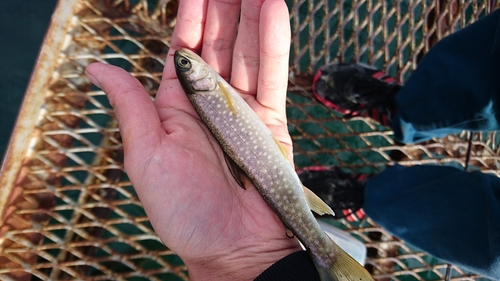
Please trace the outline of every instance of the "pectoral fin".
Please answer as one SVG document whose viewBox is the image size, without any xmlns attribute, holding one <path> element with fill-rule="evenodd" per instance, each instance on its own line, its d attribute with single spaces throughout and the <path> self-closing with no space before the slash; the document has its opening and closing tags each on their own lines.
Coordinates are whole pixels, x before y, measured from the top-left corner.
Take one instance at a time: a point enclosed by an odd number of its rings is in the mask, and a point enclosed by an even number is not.
<svg viewBox="0 0 500 281">
<path fill-rule="evenodd" d="M 319 215 L 323 215 L 328 214 L 334 216 L 335 216 L 335 214 L 329 205 L 328 205 L 319 197 L 313 192 L 307 188 L 308 187 L 303 186 L 303 190 L 308 204 L 310 209 Z"/>
<path fill-rule="evenodd" d="M 235 116 L 237 116 L 237 112 L 232 101 L 232 99 L 229 93 L 225 87 L 221 82 L 218 82 L 219 89 L 220 89 L 224 97 L 224 98 L 228 103 L 228 105 L 231 110 Z"/>
</svg>

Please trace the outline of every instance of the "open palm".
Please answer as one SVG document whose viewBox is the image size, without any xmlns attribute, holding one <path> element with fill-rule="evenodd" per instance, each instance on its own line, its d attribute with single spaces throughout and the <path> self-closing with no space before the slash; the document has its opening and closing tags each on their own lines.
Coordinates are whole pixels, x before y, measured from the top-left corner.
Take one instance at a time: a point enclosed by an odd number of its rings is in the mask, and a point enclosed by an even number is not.
<svg viewBox="0 0 500 281">
<path fill-rule="evenodd" d="M 166 245 L 175 251 L 187 265 L 192 279 L 216 279 L 218 274 L 224 274 L 225 279 L 230 279 L 233 270 L 249 272 L 247 278 L 252 278 L 282 257 L 299 249 L 297 242 L 286 237 L 284 226 L 251 185 L 245 190 L 239 187 L 229 172 L 221 149 L 215 139 L 201 121 L 186 97 L 176 77 L 171 55 L 167 59 L 162 81 L 154 104 L 138 81 L 122 69 L 104 64 L 93 64 L 87 68 L 87 74 L 92 81 L 106 92 L 115 110 L 123 140 L 125 153 L 125 167 L 156 232 Z M 205 0 L 182 0 L 178 12 L 178 19 L 171 45 L 170 54 L 180 47 L 189 48 L 196 51 L 240 92 L 244 98 L 273 132 L 278 140 L 291 150 L 291 141 L 286 128 L 285 103 L 290 33 L 287 8 L 283 0 L 231 0 L 227 1 Z M 222 265 L 232 269 L 225 272 Z"/>
</svg>

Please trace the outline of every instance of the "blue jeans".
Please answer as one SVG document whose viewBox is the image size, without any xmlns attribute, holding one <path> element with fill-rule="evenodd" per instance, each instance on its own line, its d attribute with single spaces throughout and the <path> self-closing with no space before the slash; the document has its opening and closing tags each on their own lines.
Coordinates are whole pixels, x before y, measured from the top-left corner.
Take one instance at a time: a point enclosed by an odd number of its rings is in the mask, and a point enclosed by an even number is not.
<svg viewBox="0 0 500 281">
<path fill-rule="evenodd" d="M 500 178 L 477 172 L 467 172 L 455 168 L 429 165 L 409 167 L 396 165 L 391 167 L 369 180 L 366 186 L 364 208 L 367 215 L 394 235 L 419 248 L 441 259 L 489 278 L 500 279 Z M 435 45 L 422 60 L 408 81 L 396 96 L 398 111 L 393 121 L 395 139 L 404 143 L 418 142 L 466 130 L 479 131 L 500 130 L 497 114 L 500 110 L 500 11 L 496 11 L 473 24 L 445 38 Z"/>
</svg>

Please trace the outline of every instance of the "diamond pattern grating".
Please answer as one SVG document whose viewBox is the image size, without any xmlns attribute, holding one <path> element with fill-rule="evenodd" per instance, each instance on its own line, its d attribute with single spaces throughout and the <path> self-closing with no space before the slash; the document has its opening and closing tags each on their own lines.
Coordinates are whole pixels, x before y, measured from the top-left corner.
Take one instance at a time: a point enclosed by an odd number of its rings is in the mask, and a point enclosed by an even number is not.
<svg viewBox="0 0 500 281">
<path fill-rule="evenodd" d="M 54 52 L 57 59 L 48 79 L 38 81 L 35 75 L 29 90 L 41 82 L 41 103 L 25 101 L 34 111 L 20 117 L 19 125 L 24 119 L 35 120 L 20 152 L 7 154 L 1 176 L 2 183 L 8 182 L 9 198 L 2 203 L 3 215 L 0 220 L 0 280 L 188 280 L 187 270 L 180 259 L 161 242 L 154 232 L 123 169 L 121 142 L 113 112 L 104 94 L 92 86 L 83 73 L 85 67 L 94 60 L 121 66 L 138 78 L 153 96 L 160 82 L 164 59 L 168 50 L 177 7 L 176 0 L 72 0 L 60 2 L 58 10 L 64 20 L 55 19 L 53 25 L 64 23 L 64 40 Z M 312 73 L 323 64 L 336 60 L 365 62 L 382 69 L 404 81 L 411 73 L 424 53 L 439 39 L 487 14 L 498 6 L 495 1 L 424 1 L 380 1 L 288 0 L 293 34 L 291 50 L 289 95 L 286 101 L 290 132 L 294 140 L 295 161 L 298 168 L 314 165 L 338 166 L 349 172 L 378 173 L 388 164 L 396 161 L 404 165 L 417 165 L 427 163 L 464 167 L 468 138 L 473 136 L 470 169 L 498 175 L 500 137 L 495 133 L 464 133 L 415 145 L 400 146 L 394 143 L 390 129 L 360 117 L 344 120 L 341 116 L 310 98 Z M 407 245 L 367 219 L 361 222 L 336 221 L 331 223 L 347 231 L 366 244 L 368 251 L 367 267 L 377 280 L 443 280 L 448 265 Z M 451 271 L 452 280 L 486 280 L 452 266 Z M 42 70 L 47 59 L 42 53 L 34 74 Z M 21 137 L 25 129 L 18 125 L 14 137 Z"/>
</svg>

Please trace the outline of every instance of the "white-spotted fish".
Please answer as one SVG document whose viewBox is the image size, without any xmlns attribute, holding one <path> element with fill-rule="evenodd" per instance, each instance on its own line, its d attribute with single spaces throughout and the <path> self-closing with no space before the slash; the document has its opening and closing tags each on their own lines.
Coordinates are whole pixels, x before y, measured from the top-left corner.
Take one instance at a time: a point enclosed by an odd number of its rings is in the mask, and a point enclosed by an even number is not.
<svg viewBox="0 0 500 281">
<path fill-rule="evenodd" d="M 186 94 L 200 117 L 215 137 L 230 160 L 227 165 L 235 164 L 253 184 L 264 199 L 279 217 L 287 228 L 297 237 L 310 253 L 322 280 L 341 280 L 358 281 L 373 280 L 371 276 L 364 268 L 345 252 L 323 231 L 311 212 L 311 209 L 320 214 L 334 213 L 320 198 L 303 186 L 292 165 L 285 156 L 286 154 L 269 129 L 249 106 L 231 86 L 195 53 L 186 49 L 181 49 L 175 52 L 174 61 L 178 78 Z M 231 171 L 241 185 L 243 180 L 239 179 L 239 173 L 230 167 Z"/>
</svg>

